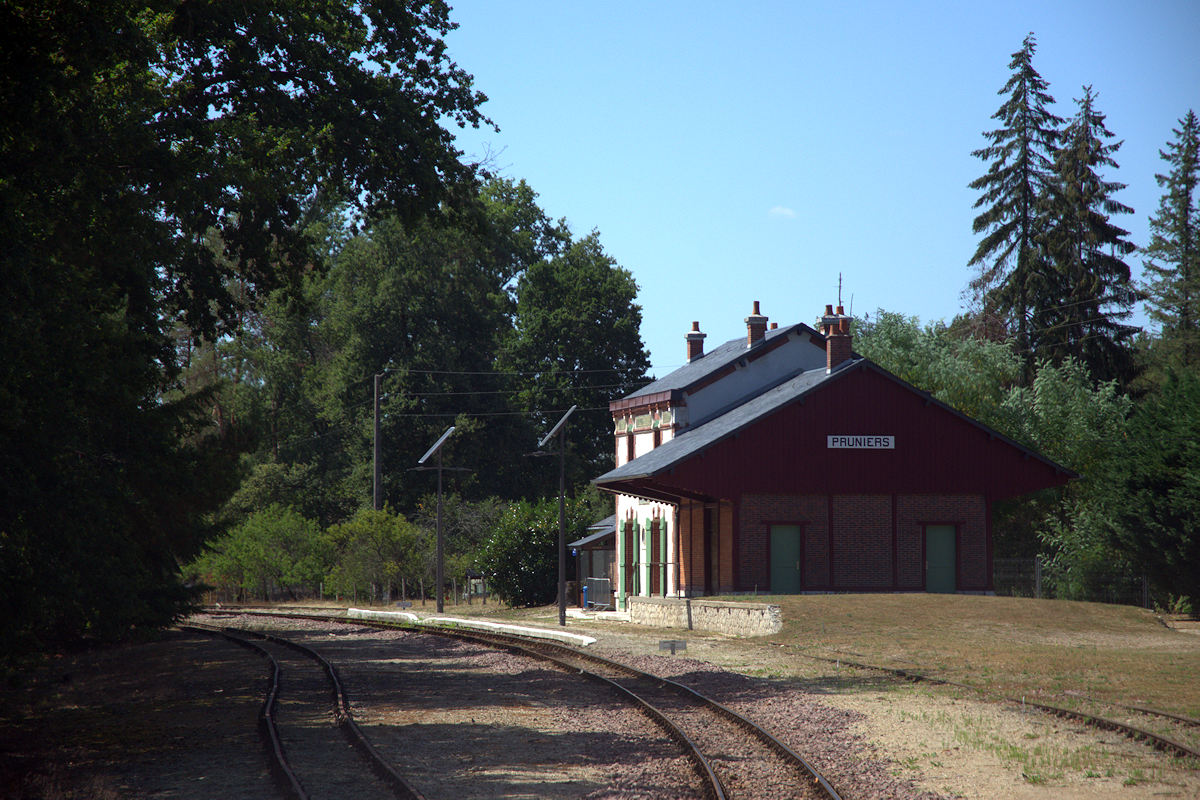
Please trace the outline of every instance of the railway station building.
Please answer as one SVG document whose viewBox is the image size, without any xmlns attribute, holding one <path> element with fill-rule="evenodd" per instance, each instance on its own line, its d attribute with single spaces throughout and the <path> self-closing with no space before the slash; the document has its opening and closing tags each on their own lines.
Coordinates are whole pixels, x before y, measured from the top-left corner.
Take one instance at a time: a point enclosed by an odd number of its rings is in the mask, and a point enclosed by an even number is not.
<svg viewBox="0 0 1200 800">
<path fill-rule="evenodd" d="M 707 352 L 698 323 L 686 334 L 687 364 L 610 405 L 615 433 L 615 468 L 593 482 L 616 496 L 614 594 L 619 608 L 628 596 L 682 597 L 738 593 L 861 592 L 990 592 L 992 588 L 992 505 L 998 500 L 1066 483 L 1075 474 L 928 395 L 853 351 L 849 316 L 827 305 L 818 331 L 803 324 L 771 327 L 756 301 L 745 322 L 748 334 Z"/>
</svg>

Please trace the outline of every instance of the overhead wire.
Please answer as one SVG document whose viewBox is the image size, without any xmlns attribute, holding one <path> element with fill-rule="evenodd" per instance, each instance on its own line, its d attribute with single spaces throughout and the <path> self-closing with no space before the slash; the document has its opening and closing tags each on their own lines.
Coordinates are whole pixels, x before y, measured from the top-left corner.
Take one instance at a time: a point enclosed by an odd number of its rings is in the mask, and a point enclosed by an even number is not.
<svg viewBox="0 0 1200 800">
<path fill-rule="evenodd" d="M 480 412 L 461 411 L 451 412 L 393 412 L 383 416 L 393 418 L 417 419 L 421 418 L 438 419 L 513 417 L 535 417 L 545 415 L 553 416 L 565 413 L 567 408 L 530 411 L 510 411 Z M 356 420 L 344 420 L 330 423 L 331 430 L 322 433 L 296 434 L 273 442 L 274 446 L 287 446 L 315 442 L 337 435 L 347 435 L 355 432 L 355 428 L 362 425 L 368 417 Z M 586 412 L 609 411 L 608 406 L 578 407 L 576 412 Z"/>
</svg>

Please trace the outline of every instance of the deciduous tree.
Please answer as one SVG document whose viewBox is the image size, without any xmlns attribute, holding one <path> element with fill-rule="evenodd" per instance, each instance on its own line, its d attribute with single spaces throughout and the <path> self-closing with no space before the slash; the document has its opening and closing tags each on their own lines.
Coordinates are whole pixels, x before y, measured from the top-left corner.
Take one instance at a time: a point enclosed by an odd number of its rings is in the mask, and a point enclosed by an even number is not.
<svg viewBox="0 0 1200 800">
<path fill-rule="evenodd" d="M 431 538 L 428 533 L 409 522 L 403 516 L 387 510 L 362 508 L 348 521 L 330 527 L 327 531 L 335 549 L 336 564 L 329 577 L 330 589 L 348 594 L 375 587 L 383 600 L 388 600 L 403 581 L 414 583 L 423 579 L 432 549 Z"/>
<path fill-rule="evenodd" d="M 235 285 L 251 301 L 278 286 L 295 285 L 315 261 L 304 223 L 315 212 L 347 200 L 365 217 L 386 206 L 410 220 L 443 206 L 466 205 L 475 195 L 474 167 L 463 162 L 446 125 L 485 123 L 470 76 L 447 58 L 442 37 L 452 28 L 445 3 L 343 2 L 44 2 L 0 4 L 0 227 L 0 405 L 0 653 L 7 657 L 88 635 L 114 637 L 137 625 L 165 624 L 187 606 L 175 572 L 208 532 L 205 515 L 235 486 L 234 443 L 212 434 L 201 398 L 170 396 L 178 381 L 174 329 L 217 341 L 239 322 Z"/>
<path fill-rule="evenodd" d="M 918 319 L 882 310 L 855 325 L 855 349 L 911 384 L 964 413 L 987 424 L 1002 424 L 1000 409 L 1009 389 L 1020 381 L 1022 361 L 1009 342 L 996 342 L 958 333 L 939 321 L 922 327 Z"/>
<path fill-rule="evenodd" d="M 520 278 L 516 285 L 517 305 L 513 335 L 504 346 L 499 361 L 503 368 L 522 372 L 526 376 L 518 398 L 522 408 L 536 413 L 540 430 L 547 431 L 572 404 L 582 409 L 569 420 L 574 453 L 569 466 L 569 482 L 577 485 L 611 466 L 612 430 L 608 401 L 645 383 L 650 360 L 640 337 L 641 309 L 636 303 L 637 285 L 630 272 L 605 253 L 596 232 L 573 242 L 562 254 L 533 264 Z"/>
<path fill-rule="evenodd" d="M 243 522 L 209 545 L 205 553 L 185 569 L 185 573 L 218 587 L 235 588 L 263 599 L 271 599 L 281 594 L 289 598 L 316 593 L 321 582 L 333 563 L 333 549 L 317 523 L 288 506 L 272 504 L 248 516 Z"/>
<path fill-rule="evenodd" d="M 1046 360 L 1039 363 L 1032 385 L 1012 388 L 1003 402 L 997 428 L 1081 476 L 1066 486 L 1021 499 L 1018 504 L 1009 504 L 1002 510 L 1007 518 L 1033 522 L 1042 555 L 1052 569 L 1061 596 L 1089 597 L 1095 576 L 1106 576 L 1126 565 L 1120 553 L 1110 547 L 1105 520 L 1112 500 L 1114 471 L 1125 456 L 1127 420 L 1133 403 L 1119 391 L 1115 380 L 1097 384 L 1081 362 L 1069 358 L 1058 364 Z"/>
<path fill-rule="evenodd" d="M 1162 388 L 1144 399 L 1132 416 L 1116 474 L 1119 493 L 1108 518 L 1112 545 L 1128 555 L 1148 576 L 1158 592 L 1200 600 L 1200 478 L 1200 441 L 1196 434 L 1200 427 L 1200 376 L 1190 371 L 1170 371 Z"/>
<path fill-rule="evenodd" d="M 553 497 L 532 503 L 525 501 L 511 504 L 501 512 L 491 534 L 482 546 L 479 557 L 479 567 L 486 576 L 489 588 L 504 602 L 514 606 L 534 606 L 553 602 L 557 595 L 558 500 Z M 586 535 L 587 527 L 611 512 L 611 501 L 592 489 L 566 501 L 564 510 L 567 541 L 572 541 Z"/>
</svg>

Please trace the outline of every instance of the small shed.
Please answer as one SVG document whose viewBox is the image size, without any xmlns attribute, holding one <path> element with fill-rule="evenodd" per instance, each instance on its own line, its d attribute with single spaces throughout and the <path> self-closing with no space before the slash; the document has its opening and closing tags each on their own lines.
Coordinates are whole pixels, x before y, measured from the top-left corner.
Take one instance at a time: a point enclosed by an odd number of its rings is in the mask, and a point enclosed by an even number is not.
<svg viewBox="0 0 1200 800">
<path fill-rule="evenodd" d="M 590 605 L 602 604 L 611 607 L 614 601 L 612 587 L 616 585 L 615 577 L 616 518 L 615 514 L 588 526 L 588 535 L 568 544 L 576 556 L 577 578 L 581 594 L 576 600 L 581 607 L 585 607 L 585 598 L 581 595 L 583 587 L 588 589 Z"/>
</svg>

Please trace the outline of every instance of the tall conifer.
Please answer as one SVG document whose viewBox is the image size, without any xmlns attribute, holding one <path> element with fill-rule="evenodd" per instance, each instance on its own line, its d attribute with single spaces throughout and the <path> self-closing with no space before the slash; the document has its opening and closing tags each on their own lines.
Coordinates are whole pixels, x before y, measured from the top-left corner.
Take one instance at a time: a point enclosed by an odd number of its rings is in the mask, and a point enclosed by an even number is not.
<svg viewBox="0 0 1200 800">
<path fill-rule="evenodd" d="M 1178 360 L 1181 366 L 1200 366 L 1200 212 L 1198 208 L 1197 185 L 1200 180 L 1200 124 L 1194 111 L 1189 110 L 1174 133 L 1176 137 L 1159 156 L 1171 166 L 1168 174 L 1156 174 L 1157 183 L 1164 188 L 1157 213 L 1150 219 L 1151 239 L 1144 252 L 1147 257 L 1144 266 L 1148 280 L 1145 286 L 1151 319 L 1162 324 L 1162 337 L 1170 360 Z"/>
<path fill-rule="evenodd" d="M 990 163 L 988 171 L 968 186 L 982 192 L 974 207 L 982 210 L 974 220 L 973 232 L 985 234 L 969 264 L 979 270 L 968 286 L 975 302 L 985 314 L 997 315 L 1016 331 L 1019 351 L 1029 355 L 1028 316 L 1033 300 L 1030 289 L 1041 258 L 1037 241 L 1038 201 L 1043 194 L 1052 169 L 1052 157 L 1063 120 L 1047 109 L 1055 101 L 1048 91 L 1048 84 L 1031 65 L 1037 42 L 1031 32 L 1010 61 L 1011 76 L 999 93 L 1007 98 L 993 117 L 1001 126 L 984 134 L 990 144 L 971 154 Z"/>
<path fill-rule="evenodd" d="M 1125 238 L 1129 232 L 1113 224 L 1110 216 L 1134 212 L 1114 197 L 1126 184 L 1104 179 L 1101 169 L 1119 167 L 1113 156 L 1122 145 L 1105 126 L 1105 115 L 1097 110 L 1091 86 L 1085 86 L 1083 97 L 1076 100 L 1079 109 L 1064 132 L 1062 148 L 1056 154 L 1052 179 L 1041 203 L 1040 240 L 1053 267 L 1032 306 L 1031 345 L 1037 354 L 1060 360 L 1070 355 L 1082 360 L 1096 380 L 1118 379 L 1123 382 L 1132 377 L 1131 339 L 1140 328 L 1122 323 L 1132 315 L 1133 306 L 1140 297 L 1131 280 L 1131 269 L 1124 259 L 1137 248 Z"/>
</svg>

